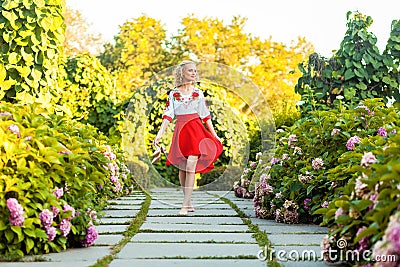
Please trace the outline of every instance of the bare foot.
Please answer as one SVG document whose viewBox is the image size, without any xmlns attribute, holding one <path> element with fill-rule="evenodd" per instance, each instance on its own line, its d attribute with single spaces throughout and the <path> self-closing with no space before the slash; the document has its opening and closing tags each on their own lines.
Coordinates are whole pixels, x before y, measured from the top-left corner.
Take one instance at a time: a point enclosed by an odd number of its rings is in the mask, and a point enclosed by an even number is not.
<svg viewBox="0 0 400 267">
<path fill-rule="evenodd" d="M 189 212 L 193 212 L 196 210 L 192 207 L 194 206 L 189 206 L 187 210 Z"/>
<path fill-rule="evenodd" d="M 187 216 L 188 209 L 184 207 L 182 207 L 178 214 L 180 216 Z"/>
</svg>

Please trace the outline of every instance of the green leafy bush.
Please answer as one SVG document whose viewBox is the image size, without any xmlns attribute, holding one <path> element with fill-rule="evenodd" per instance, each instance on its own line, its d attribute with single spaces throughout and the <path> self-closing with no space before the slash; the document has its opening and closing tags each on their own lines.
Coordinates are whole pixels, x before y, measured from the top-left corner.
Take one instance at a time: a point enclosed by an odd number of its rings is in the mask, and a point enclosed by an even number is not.
<svg viewBox="0 0 400 267">
<path fill-rule="evenodd" d="M 347 259 L 351 264 L 366 264 L 375 260 L 375 256 L 390 255 L 395 255 L 399 264 L 400 248 L 397 244 L 388 246 L 378 241 L 385 235 L 385 229 L 389 228 L 387 235 L 391 238 L 394 233 L 400 230 L 398 223 L 388 225 L 390 217 L 397 212 L 400 207 L 400 141 L 399 128 L 386 123 L 376 134 L 371 134 L 362 139 L 360 143 L 354 150 L 342 154 L 338 161 L 339 163 L 337 167 L 329 171 L 328 179 L 343 186 L 337 191 L 341 193 L 325 208 L 320 209 L 315 212 L 324 215 L 324 223 L 330 227 L 329 236 L 322 241 L 326 251 L 325 258 L 329 261 L 333 261 L 333 257 L 329 257 L 329 250 L 335 249 L 339 240 L 345 240 L 347 246 L 342 249 L 342 256 L 349 251 L 357 251 L 360 255 L 367 250 L 374 251 L 374 255 L 355 260 Z M 337 256 L 336 260 L 345 260 L 338 257 L 339 249 L 337 254 L 332 253 L 332 256 Z M 396 236 L 394 242 L 399 241 Z"/>
<path fill-rule="evenodd" d="M 96 221 L 96 212 L 106 205 L 106 200 L 129 192 L 133 186 L 131 177 L 118 149 L 113 149 L 107 145 L 108 138 L 97 132 L 96 128 L 49 113 L 37 104 L 29 105 L 16 105 L 0 102 L 0 238 L 0 253 L 7 254 L 15 253 L 19 255 L 47 253 L 52 251 L 57 252 L 71 246 L 90 246 L 98 235 L 93 225 Z"/>
<path fill-rule="evenodd" d="M 376 45 L 377 40 L 373 33 L 368 32 L 368 28 L 373 22 L 371 17 L 363 15 L 357 12 L 348 12 L 347 17 L 348 20 L 346 33 L 337 52 L 329 59 L 324 58 L 315 53 L 311 54 L 307 63 L 298 65 L 300 69 L 304 74 L 299 80 L 294 90 L 301 95 L 302 104 L 301 107 L 302 116 L 307 116 L 309 111 L 318 110 L 326 110 L 334 107 L 334 101 L 338 98 L 342 98 L 345 105 L 353 107 L 364 99 L 371 98 L 383 98 L 384 102 L 393 97 L 396 101 L 400 101 L 399 84 L 399 61 L 398 57 L 400 49 L 399 42 L 399 38 L 400 24 L 398 20 L 393 21 L 391 32 L 385 51 L 381 54 Z"/>
<path fill-rule="evenodd" d="M 59 59 L 64 39 L 64 29 L 65 27 L 62 12 L 65 1 L 61 0 L 43 1 L 26 1 L 6 0 L 1 2 L 0 9 L 0 26 L 2 34 L 0 36 L 0 100 L 14 102 L 17 100 L 26 101 L 31 96 L 35 97 L 39 95 L 49 95 L 56 100 L 59 98 L 59 89 L 56 81 Z"/>
<path fill-rule="evenodd" d="M 321 215 L 313 213 L 342 194 L 342 189 L 347 183 L 346 175 L 339 179 L 328 178 L 336 171 L 340 173 L 340 169 L 334 169 L 339 164 L 338 159 L 344 153 L 353 149 L 361 139 L 370 135 L 376 135 L 379 128 L 383 127 L 390 129 L 396 126 L 400 120 L 399 115 L 395 108 L 387 108 L 377 100 L 365 100 L 364 104 L 353 110 L 344 110 L 318 111 L 312 112 L 309 118 L 301 120 L 292 127 L 286 128 L 285 132 L 279 129 L 278 145 L 273 158 L 263 166 L 265 170 L 255 177 L 260 179 L 255 194 L 256 215 L 263 218 L 273 218 L 279 220 L 278 210 L 293 201 L 298 207 L 286 216 L 294 218 L 286 221 L 298 222 L 307 222 L 312 220 L 319 223 L 322 219 Z"/>
<path fill-rule="evenodd" d="M 105 69 L 97 58 L 89 54 L 82 54 L 75 57 L 68 58 L 60 67 L 60 85 L 63 89 L 58 104 L 64 106 L 64 110 L 66 110 L 70 117 L 81 121 L 85 123 L 89 123 L 108 135 L 112 136 L 116 134 L 120 137 L 122 121 L 123 122 L 126 103 L 124 101 L 120 101 L 118 96 L 110 73 Z"/>
</svg>

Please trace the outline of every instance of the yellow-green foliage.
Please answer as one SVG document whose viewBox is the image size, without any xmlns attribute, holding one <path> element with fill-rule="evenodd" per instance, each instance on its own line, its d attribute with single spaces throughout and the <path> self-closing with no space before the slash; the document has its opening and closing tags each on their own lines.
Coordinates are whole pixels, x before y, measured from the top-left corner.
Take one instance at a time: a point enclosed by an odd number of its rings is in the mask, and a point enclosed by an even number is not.
<svg viewBox="0 0 400 267">
<path fill-rule="evenodd" d="M 0 100 L 14 101 L 15 97 L 22 100 L 29 97 L 27 94 L 34 96 L 50 92 L 54 98 L 58 98 L 58 87 L 56 81 L 59 57 L 64 39 L 64 23 L 62 15 L 65 0 L 36 0 L 32 1 L 26 0 L 6 0 L 1 2 L 0 11 L 0 57 Z"/>
<path fill-rule="evenodd" d="M 75 246 L 80 244 L 92 219 L 87 209 L 98 210 L 105 204 L 107 199 L 123 194 L 132 188 L 132 179 L 123 162 L 120 152 L 107 146 L 108 138 L 101 134 L 92 126 L 49 113 L 37 104 L 29 105 L 16 105 L 0 102 L 0 241 L 0 254 L 19 254 L 17 255 L 46 253 L 53 251 L 59 251 L 69 246 Z M 61 210 L 60 214 L 54 217 L 52 225 L 57 231 L 57 236 L 53 241 L 49 241 L 44 228 L 39 218 L 39 214 L 45 209 L 52 210 L 52 206 Z M 10 212 L 6 205 L 6 200 L 10 198 L 16 198 L 23 209 L 23 215 L 24 221 L 22 226 L 11 225 L 9 220 Z M 64 212 L 62 206 L 66 204 L 72 206 L 81 215 L 77 215 L 71 221 L 71 231 L 66 237 L 61 235 L 60 228 L 61 220 L 71 216 L 71 212 Z M 64 188 L 64 195 L 58 199 L 52 192 L 57 188 Z M 115 174 L 110 170 L 116 166 L 120 169 Z"/>
</svg>

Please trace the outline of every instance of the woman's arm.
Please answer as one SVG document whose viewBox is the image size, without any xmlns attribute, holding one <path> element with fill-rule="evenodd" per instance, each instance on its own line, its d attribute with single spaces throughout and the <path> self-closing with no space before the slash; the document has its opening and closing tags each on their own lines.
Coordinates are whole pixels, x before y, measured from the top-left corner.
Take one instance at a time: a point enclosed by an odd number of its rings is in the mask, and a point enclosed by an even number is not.
<svg viewBox="0 0 400 267">
<path fill-rule="evenodd" d="M 217 138 L 215 139 L 219 139 L 217 140 L 222 143 L 222 141 L 220 137 L 219 138 L 215 131 L 212 123 L 211 119 L 207 119 L 205 122 L 207 127 L 212 134 Z"/>
<path fill-rule="evenodd" d="M 165 132 L 166 129 L 170 122 L 168 119 L 164 118 L 162 122 L 161 126 L 154 140 L 153 139 L 153 144 L 158 146 L 158 144 L 161 138 Z"/>
</svg>

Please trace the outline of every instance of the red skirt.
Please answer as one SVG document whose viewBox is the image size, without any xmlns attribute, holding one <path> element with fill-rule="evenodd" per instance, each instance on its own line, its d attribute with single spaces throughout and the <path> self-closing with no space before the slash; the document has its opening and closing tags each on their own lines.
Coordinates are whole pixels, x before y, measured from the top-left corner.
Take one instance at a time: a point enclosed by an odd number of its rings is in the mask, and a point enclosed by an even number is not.
<svg viewBox="0 0 400 267">
<path fill-rule="evenodd" d="M 177 118 L 171 144 L 166 163 L 168 165 L 174 165 L 178 167 L 187 160 L 188 156 L 193 155 L 199 156 L 195 172 L 198 173 L 204 173 L 209 171 L 214 168 L 214 163 L 218 158 L 222 152 L 223 148 L 222 144 L 205 128 L 198 115 L 199 114 L 187 114 L 183 115 L 177 115 L 176 118 Z"/>
</svg>

